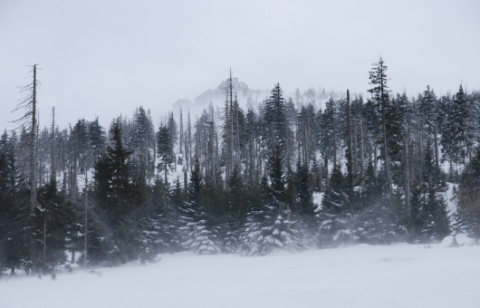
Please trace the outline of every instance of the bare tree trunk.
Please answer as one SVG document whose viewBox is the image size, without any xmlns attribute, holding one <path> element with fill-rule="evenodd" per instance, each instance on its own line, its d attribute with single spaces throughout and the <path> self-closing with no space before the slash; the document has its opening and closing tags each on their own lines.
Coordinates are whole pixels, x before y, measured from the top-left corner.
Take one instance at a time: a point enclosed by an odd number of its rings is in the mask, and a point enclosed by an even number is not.
<svg viewBox="0 0 480 308">
<path fill-rule="evenodd" d="M 43 241 L 42 246 L 43 258 L 43 270 L 44 272 L 47 268 L 47 212 L 44 208 L 43 215 Z"/>
<path fill-rule="evenodd" d="M 350 95 L 350 93 L 348 89 L 347 88 L 347 124 L 348 145 L 348 149 L 347 166 L 348 172 L 349 186 L 350 192 L 353 192 L 354 185 L 353 164 L 353 150 L 352 141 L 351 120 Z"/>
<path fill-rule="evenodd" d="M 324 191 L 323 182 L 323 171 L 322 164 L 320 161 L 318 164 L 318 170 L 319 186 L 319 191 L 322 192 Z"/>
<path fill-rule="evenodd" d="M 384 98 L 383 97 L 384 96 L 383 92 L 383 88 L 382 86 L 382 119 L 383 135 L 384 155 L 384 159 L 386 178 L 388 186 L 389 193 L 391 194 L 392 192 L 392 184 L 390 167 L 390 163 L 388 151 L 387 133 L 386 124 L 386 102 Z"/>
<path fill-rule="evenodd" d="M 423 120 L 420 120 L 420 127 L 419 146 L 419 159 L 422 160 L 423 160 L 424 154 L 423 156 L 424 142 L 424 129 Z M 421 179 L 423 178 L 423 168 L 421 167 L 417 169 L 418 174 L 418 178 Z"/>
<path fill-rule="evenodd" d="M 35 210 L 37 206 L 37 134 L 38 136 L 37 110 L 37 70 L 36 63 L 33 67 L 33 77 L 31 103 L 30 102 L 31 110 L 31 116 L 30 149 L 30 225 L 31 229 L 29 235 L 30 239 L 29 248 L 29 256 L 31 264 L 31 268 L 34 272 L 38 270 L 38 259 L 35 254 L 35 240 L 34 235 L 36 211 Z"/>
<path fill-rule="evenodd" d="M 329 167 L 328 165 L 329 163 L 327 154 L 324 159 L 325 171 L 325 181 L 326 191 L 328 192 L 330 190 L 329 179 Z"/>
<path fill-rule="evenodd" d="M 436 167 L 438 170 L 439 166 L 439 152 L 438 145 L 437 128 L 435 124 L 434 127 L 434 139 L 435 155 L 435 159 Z"/>
<path fill-rule="evenodd" d="M 56 183 L 56 150 L 55 129 L 55 107 L 52 107 L 52 116 L 51 137 L 51 159 L 50 182 L 51 184 Z"/>
<path fill-rule="evenodd" d="M 179 152 L 182 156 L 184 152 L 183 149 L 184 145 L 183 138 L 184 140 L 183 125 L 183 117 L 182 110 L 180 107 L 180 122 L 179 143 L 180 147 Z"/>
<path fill-rule="evenodd" d="M 365 185 L 365 165 L 364 146 L 364 141 L 363 124 L 363 120 L 361 117 L 359 121 L 360 131 L 360 177 L 362 193 L 364 191 Z"/>
<path fill-rule="evenodd" d="M 85 228 L 84 233 L 84 241 L 83 245 L 84 259 L 84 267 L 87 268 L 88 264 L 88 208 L 88 174 L 86 169 L 85 172 L 85 203 L 84 220 L 84 224 Z"/>
<path fill-rule="evenodd" d="M 187 125 L 186 147 L 186 154 L 187 170 L 191 170 L 192 150 L 192 138 L 191 125 L 191 121 L 190 112 L 188 112 Z M 188 153 L 187 151 L 188 148 Z"/>
<path fill-rule="evenodd" d="M 410 200 L 411 196 L 410 189 L 411 185 L 410 180 L 410 167 L 409 146 L 409 128 L 407 128 L 407 133 L 404 139 L 404 159 L 405 185 L 405 189 L 404 187 L 405 195 L 405 206 L 407 213 L 409 223 L 410 222 L 411 222 L 412 217 L 411 216 L 411 209 Z"/>
<path fill-rule="evenodd" d="M 73 160 L 73 165 L 71 166 L 70 191 L 70 200 L 73 206 L 75 212 L 76 214 L 77 208 L 77 192 L 78 188 L 77 183 L 77 176 L 78 154 L 77 131 L 75 131 L 75 134 L 74 139 L 75 137 Z M 76 254 L 75 247 L 75 242 L 72 246 L 71 257 L 71 263 L 75 263 L 75 257 L 76 259 L 75 252 Z M 72 235 L 73 241 L 76 242 L 76 234 Z"/>
<path fill-rule="evenodd" d="M 358 132 L 358 122 L 356 118 L 354 118 L 353 122 L 353 126 L 354 130 L 353 133 L 354 140 L 353 149 L 354 147 L 353 156 L 353 173 L 358 177 Z"/>
</svg>

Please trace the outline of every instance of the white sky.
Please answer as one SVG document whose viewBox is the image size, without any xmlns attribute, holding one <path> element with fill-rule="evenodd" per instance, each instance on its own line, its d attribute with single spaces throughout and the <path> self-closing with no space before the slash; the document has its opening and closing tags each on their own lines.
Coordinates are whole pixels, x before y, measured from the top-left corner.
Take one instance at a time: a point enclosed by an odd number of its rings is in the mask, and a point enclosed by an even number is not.
<svg viewBox="0 0 480 308">
<path fill-rule="evenodd" d="M 439 94 L 457 90 L 461 81 L 470 90 L 480 90 L 480 0 L 396 1 L 315 1 L 287 0 L 255 1 L 163 1 L 106 1 L 0 0 L 0 129 L 14 127 L 7 122 L 21 116 L 10 113 L 22 97 L 18 88 L 29 83 L 27 66 L 38 62 L 41 85 L 38 99 L 43 127 L 50 122 L 50 110 L 55 105 L 59 126 L 64 127 L 80 118 L 93 120 L 97 115 L 104 126 L 119 114 L 130 115 L 140 105 L 151 110 L 154 119 L 173 107 L 172 103 L 181 98 L 193 98 L 227 78 L 230 66 L 234 75 L 254 89 L 271 89 L 277 81 L 286 92 L 303 91 L 311 87 L 340 91 L 350 88 L 352 92 L 364 93 L 369 87 L 368 72 L 381 55 L 389 67 L 390 88 L 395 92 L 406 91 L 409 96 L 415 96 L 429 84 Z"/>
</svg>

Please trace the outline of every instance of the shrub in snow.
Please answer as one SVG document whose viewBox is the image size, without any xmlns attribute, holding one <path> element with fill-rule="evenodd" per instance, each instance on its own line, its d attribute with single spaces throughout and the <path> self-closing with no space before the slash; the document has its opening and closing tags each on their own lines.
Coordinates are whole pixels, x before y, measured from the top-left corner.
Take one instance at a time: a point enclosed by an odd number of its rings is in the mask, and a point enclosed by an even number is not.
<svg viewBox="0 0 480 308">
<path fill-rule="evenodd" d="M 459 234 L 450 235 L 444 238 L 441 244 L 442 246 L 447 247 L 452 247 L 469 246 L 478 245 L 478 241 L 474 239 L 469 237 L 468 235 L 463 233 L 459 233 Z"/>
<path fill-rule="evenodd" d="M 216 230 L 210 230 L 207 226 L 207 222 L 204 218 L 196 222 L 190 222 L 187 226 L 190 230 L 188 239 L 182 244 L 183 247 L 197 254 L 215 254 L 221 252 L 218 242 L 218 235 Z"/>
<path fill-rule="evenodd" d="M 265 206 L 262 209 L 249 212 L 246 223 L 240 238 L 240 253 L 247 256 L 256 255 L 266 255 L 276 248 L 286 250 L 293 250 L 301 248 L 301 244 L 297 236 L 298 232 L 295 228 L 294 222 L 289 219 L 290 211 L 280 208 L 278 202 L 273 203 Z"/>
</svg>

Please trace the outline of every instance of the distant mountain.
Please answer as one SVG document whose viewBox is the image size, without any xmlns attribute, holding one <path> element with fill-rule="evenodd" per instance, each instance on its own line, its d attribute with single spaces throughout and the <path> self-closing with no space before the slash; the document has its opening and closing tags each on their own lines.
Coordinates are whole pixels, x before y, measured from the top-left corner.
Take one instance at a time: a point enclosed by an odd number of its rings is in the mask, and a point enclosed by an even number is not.
<svg viewBox="0 0 480 308">
<path fill-rule="evenodd" d="M 210 102 L 214 109 L 220 109 L 224 107 L 225 103 L 228 84 L 228 79 L 219 84 L 216 88 L 207 90 L 195 98 L 193 101 L 189 99 L 178 99 L 173 105 L 174 110 L 181 108 L 185 110 L 189 109 L 192 114 L 198 114 L 209 107 Z M 294 93 L 283 92 L 284 99 L 292 98 L 295 103 L 298 107 L 305 104 L 312 103 L 319 108 L 323 108 L 326 101 L 330 98 L 338 99 L 342 97 L 342 93 L 331 91 L 327 92 L 322 88 L 317 89 L 311 88 L 303 92 L 297 89 Z M 234 77 L 232 78 L 233 84 L 233 92 L 237 97 L 240 107 L 245 110 L 251 107 L 255 108 L 263 101 L 270 96 L 270 90 L 260 90 L 250 89 L 247 84 Z"/>
<path fill-rule="evenodd" d="M 177 100 L 174 104 L 174 109 L 180 108 L 193 110 L 193 112 L 202 110 L 208 107 L 211 103 L 214 108 L 222 108 L 225 103 L 228 84 L 228 79 L 219 84 L 216 88 L 207 90 L 198 96 L 192 101 L 188 99 L 183 99 Z M 250 89 L 247 84 L 241 81 L 237 78 L 232 78 L 233 92 L 236 96 L 240 106 L 243 108 L 251 107 L 249 106 L 255 107 L 267 97 L 269 96 L 270 90 L 258 90 Z"/>
</svg>

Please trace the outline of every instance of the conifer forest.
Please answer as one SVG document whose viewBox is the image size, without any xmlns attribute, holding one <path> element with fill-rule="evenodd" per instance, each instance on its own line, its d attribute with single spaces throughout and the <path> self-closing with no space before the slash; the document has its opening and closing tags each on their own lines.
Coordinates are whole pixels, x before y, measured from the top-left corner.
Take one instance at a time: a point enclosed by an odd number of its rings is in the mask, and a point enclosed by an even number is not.
<svg viewBox="0 0 480 308">
<path fill-rule="evenodd" d="M 452 85 L 457 92 L 439 96 L 427 85 L 422 93 L 392 93 L 387 82 L 391 79 L 386 63 L 380 58 L 364 76 L 369 82 L 367 96 L 350 93 L 346 84 L 341 96 L 332 97 L 321 107 L 313 102 L 284 96 L 281 85 L 273 80 L 270 95 L 257 105 L 242 108 L 238 101 L 231 74 L 225 82 L 223 107 L 208 106 L 201 114 L 191 114 L 187 109 L 172 111 L 158 127 L 153 124 L 151 112 L 140 106 L 130 115 L 112 119 L 110 127 L 102 127 L 98 119 L 81 119 L 67 127 L 57 127 L 54 108 L 51 119 L 43 119 L 40 126 L 37 111 L 37 96 L 41 73 L 34 64 L 20 95 L 25 99 L 17 107 L 17 129 L 3 132 L 0 139 L 0 275 L 12 274 L 20 270 L 33 274 L 48 273 L 67 266 L 119 265 L 133 260 L 149 261 L 158 254 L 191 251 L 197 254 L 235 253 L 247 256 L 267 254 L 276 249 L 291 250 L 332 247 L 354 243 L 380 244 L 385 245 L 399 242 L 428 243 L 439 241 L 449 234 L 466 233 L 478 241 L 480 234 L 480 91 L 467 91 L 462 84 Z M 454 197 L 457 208 L 448 208 Z"/>
</svg>

